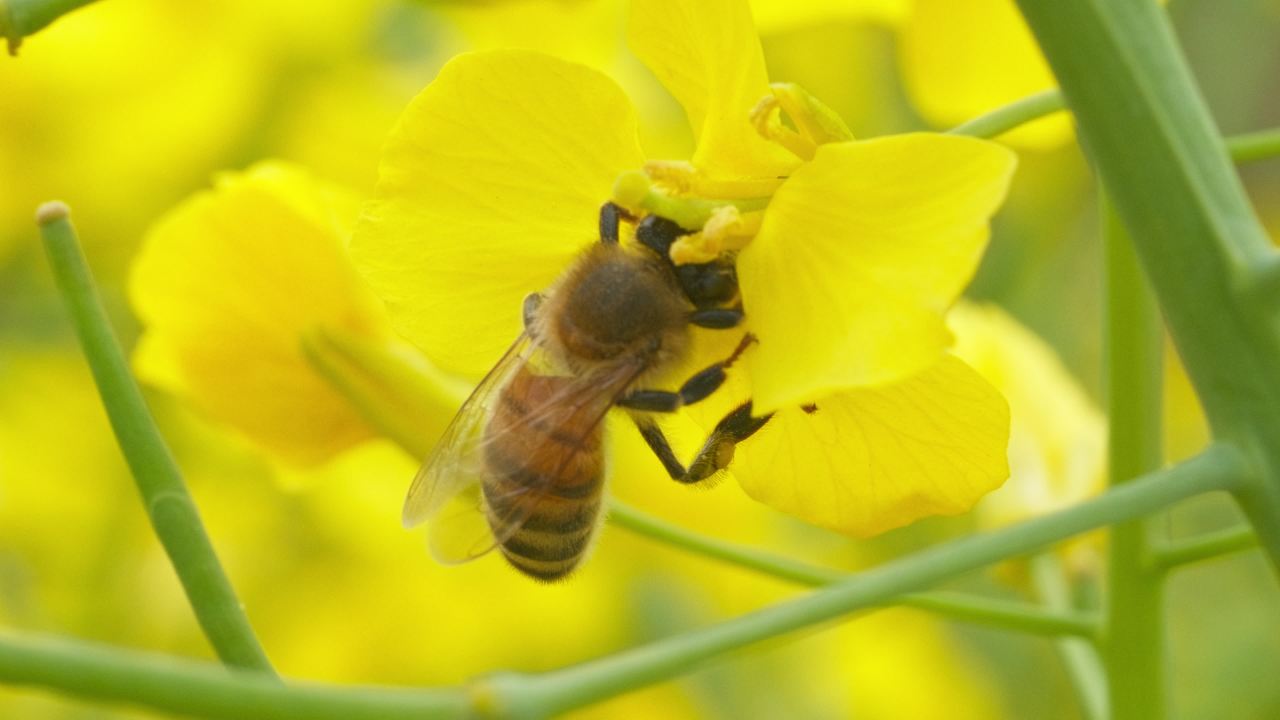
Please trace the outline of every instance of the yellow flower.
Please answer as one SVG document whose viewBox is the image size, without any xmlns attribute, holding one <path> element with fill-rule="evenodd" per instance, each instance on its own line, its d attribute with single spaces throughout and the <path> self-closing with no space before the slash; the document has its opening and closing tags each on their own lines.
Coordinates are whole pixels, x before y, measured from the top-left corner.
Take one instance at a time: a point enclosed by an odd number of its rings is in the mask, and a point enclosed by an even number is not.
<svg viewBox="0 0 1280 720">
<path fill-rule="evenodd" d="M 520 299 L 552 284 L 577 253 L 597 241 L 597 208 L 612 197 L 636 212 L 693 209 L 676 219 L 694 232 L 672 250 L 695 258 L 735 248 L 747 329 L 759 339 L 711 409 L 723 409 L 728 398 L 752 397 L 756 414 L 777 413 L 762 431 L 742 445 L 733 471 L 749 495 L 786 512 L 853 535 L 870 535 L 928 515 L 960 513 L 1004 480 L 1008 415 L 1004 400 L 968 366 L 949 354 L 943 315 L 971 277 L 988 239 L 987 220 L 1003 200 L 1016 158 L 1002 146 L 967 138 L 918 133 L 853 142 L 841 122 L 815 100 L 792 86 L 770 86 L 748 7 L 741 1 L 643 0 L 632 4 L 630 44 L 685 108 L 698 143 L 691 163 L 646 162 L 637 138 L 635 113 L 615 83 L 594 70 L 537 53 L 511 50 L 462 55 L 450 62 L 405 111 L 384 152 L 376 198 L 366 208 L 352 245 L 354 259 L 390 310 L 393 326 L 445 370 L 474 378 L 484 373 L 521 329 Z M 725 345 L 709 332 L 690 368 L 723 358 L 704 348 Z"/>
<path fill-rule="evenodd" d="M 136 370 L 143 379 L 182 396 L 210 416 L 235 427 L 267 447 L 292 460 L 305 463 L 318 461 L 371 436 L 362 417 L 306 362 L 301 349 L 302 336 L 321 327 L 375 340 L 388 336 L 378 301 L 363 289 L 346 256 L 346 242 L 358 205 L 340 190 L 323 185 L 294 167 L 265 162 L 246 172 L 219 175 L 213 189 L 193 196 L 163 217 L 150 232 L 134 265 L 129 289 L 134 308 L 146 328 L 135 355 Z"/>
<path fill-rule="evenodd" d="M 909 0 L 807 0 L 801 3 L 790 0 L 751 0 L 750 4 L 758 27 L 766 33 L 783 32 L 798 27 L 816 25 L 842 20 L 874 20 L 894 23 L 900 22 L 908 11 Z"/>
<path fill-rule="evenodd" d="M 973 366 L 1008 399 L 1012 418 L 1009 446 L 1010 478 L 1004 486 L 982 499 L 974 512 L 979 525 L 986 528 L 1000 527 L 1069 507 L 1100 493 L 1104 489 L 1106 470 L 1106 419 L 1044 341 L 996 306 L 960 303 L 947 318 L 957 338 L 955 353 Z M 1066 545 L 1067 564 L 1077 571 L 1095 570 L 1099 556 L 1098 535 L 1085 535 Z"/>
<path fill-rule="evenodd" d="M 908 94 L 926 119 L 939 126 L 952 126 L 1031 94 L 1056 87 L 1054 78 L 1013 0 L 915 0 L 901 29 L 900 56 Z M 1071 123 L 1065 113 L 1058 113 L 1008 133 L 1007 139 L 1020 145 L 1039 148 L 1055 147 L 1069 137 Z"/>
</svg>

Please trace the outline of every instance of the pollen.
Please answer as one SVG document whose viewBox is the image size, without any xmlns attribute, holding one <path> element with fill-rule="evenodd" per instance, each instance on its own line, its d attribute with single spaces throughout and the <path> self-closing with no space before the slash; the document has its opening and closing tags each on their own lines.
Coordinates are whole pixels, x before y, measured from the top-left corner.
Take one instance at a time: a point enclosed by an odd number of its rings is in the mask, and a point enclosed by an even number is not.
<svg viewBox="0 0 1280 720">
<path fill-rule="evenodd" d="M 711 262 L 726 252 L 739 250 L 745 247 L 759 230 L 763 215 L 761 211 L 743 212 L 733 205 L 718 207 L 703 227 L 702 231 L 685 236 L 673 243 L 670 252 L 671 259 L 678 265 Z"/>
</svg>

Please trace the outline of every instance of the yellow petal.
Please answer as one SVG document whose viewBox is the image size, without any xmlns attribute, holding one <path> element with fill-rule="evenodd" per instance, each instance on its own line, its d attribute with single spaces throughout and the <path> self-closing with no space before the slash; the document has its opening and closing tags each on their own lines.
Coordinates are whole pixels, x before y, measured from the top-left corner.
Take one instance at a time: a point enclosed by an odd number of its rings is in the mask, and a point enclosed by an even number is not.
<svg viewBox="0 0 1280 720">
<path fill-rule="evenodd" d="M 918 109 L 931 122 L 943 127 L 955 125 L 1026 96 L 1055 87 L 1054 78 L 1013 0 L 916 0 L 911 15 L 904 28 L 900 49 L 907 90 Z M 1070 137 L 1070 122 L 1065 113 L 1059 113 L 1009 133 L 1008 139 L 1018 144 L 1033 147 L 1054 147 Z"/>
<path fill-rule="evenodd" d="M 785 174 L 798 163 L 796 158 L 760 137 L 749 121 L 750 112 L 757 102 L 769 94 L 768 79 L 761 48 L 746 0 L 634 0 L 628 24 L 629 45 L 684 107 L 698 143 L 692 162 L 701 170 L 716 177 L 774 177 Z"/>
<path fill-rule="evenodd" d="M 446 371 L 475 377 L 486 371 L 520 331 L 522 297 L 549 285 L 583 247 L 597 241 L 598 208 L 610 197 L 614 180 L 622 170 L 642 165 L 633 110 L 619 88 L 604 75 L 585 67 L 527 51 L 496 51 L 459 56 L 449 63 L 402 115 L 384 150 L 376 199 L 367 205 L 353 241 L 352 254 L 363 273 L 388 306 L 395 328 Z"/>
<path fill-rule="evenodd" d="M 965 363 L 948 355 L 928 370 L 902 382 L 881 388 L 852 390 L 818 400 L 812 414 L 796 407 L 781 410 L 759 433 L 739 446 L 732 470 L 746 492 L 756 500 L 815 524 L 860 537 L 870 536 L 933 515 L 954 515 L 968 510 L 979 498 L 999 486 L 1009 474 L 1005 452 L 1009 430 L 1009 408 L 996 390 Z"/>
<path fill-rule="evenodd" d="M 136 357 L 136 366 L 143 379 L 182 395 L 208 415 L 232 425 L 274 451 L 301 463 L 318 461 L 369 436 L 370 431 L 351 407 L 310 368 L 300 352 L 300 335 L 321 325 L 368 337 L 381 337 L 387 331 L 377 303 L 363 288 L 345 253 L 345 233 L 358 205 L 295 168 L 267 162 L 241 174 L 220 175 L 213 191 L 199 193 L 164 216 L 148 235 L 132 270 L 129 289 L 132 303 L 145 328 Z"/>
<path fill-rule="evenodd" d="M 1017 159 L 1009 150 L 993 143 L 974 139 L 922 133 L 821 146 L 814 160 L 797 170 L 776 194 L 767 211 L 759 234 L 739 257 L 738 265 L 744 305 L 760 346 L 749 358 L 756 402 L 763 411 L 808 402 L 847 388 L 887 383 L 906 378 L 937 362 L 949 340 L 941 315 L 969 281 L 989 238 L 988 219 L 1003 200 Z"/>
<path fill-rule="evenodd" d="M 807 0 L 800 2 L 793 0 L 752 0 L 750 4 L 758 26 L 762 34 L 790 31 L 839 22 L 878 21 L 897 24 L 908 14 L 910 0 Z"/>
</svg>

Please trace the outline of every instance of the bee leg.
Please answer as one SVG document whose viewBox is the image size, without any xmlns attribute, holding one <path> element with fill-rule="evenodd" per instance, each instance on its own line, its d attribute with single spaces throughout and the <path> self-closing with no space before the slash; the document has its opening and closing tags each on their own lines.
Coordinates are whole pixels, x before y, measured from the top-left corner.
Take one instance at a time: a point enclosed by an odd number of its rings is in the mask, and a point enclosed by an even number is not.
<svg viewBox="0 0 1280 720">
<path fill-rule="evenodd" d="M 622 207 L 612 202 L 608 202 L 601 207 L 599 215 L 599 233 L 601 242 L 608 244 L 619 244 L 619 225 L 622 220 L 634 221 L 635 217 Z"/>
<path fill-rule="evenodd" d="M 646 390 L 635 390 L 618 399 L 616 404 L 629 409 L 653 412 L 674 412 L 683 406 L 698 402 L 709 396 L 722 386 L 727 378 L 726 372 L 751 343 L 755 342 L 755 337 L 748 332 L 729 357 L 696 373 L 685 382 L 678 391 Z"/>
<path fill-rule="evenodd" d="M 696 483 L 705 480 L 721 470 L 727 468 L 732 460 L 737 445 L 753 435 L 771 419 L 772 413 L 759 417 L 751 416 L 752 403 L 748 401 L 733 410 L 718 423 L 689 467 L 681 482 Z"/>
<path fill-rule="evenodd" d="M 717 363 L 696 373 L 683 384 L 679 391 L 647 390 L 635 390 L 618 399 L 616 404 L 625 408 L 650 412 L 674 412 L 683 406 L 703 400 L 710 395 L 724 383 L 727 377 L 724 363 Z"/>
<path fill-rule="evenodd" d="M 654 214 L 646 215 L 637 225 L 635 238 L 641 244 L 651 249 L 661 257 L 669 259 L 669 252 L 672 245 L 680 237 L 690 233 L 674 222 Z"/>
<path fill-rule="evenodd" d="M 686 469 L 679 461 L 665 436 L 656 423 L 648 419 L 635 418 L 636 424 L 642 436 L 663 465 L 672 479 L 685 484 L 694 484 L 705 480 L 729 466 L 733 458 L 736 446 L 751 436 L 767 423 L 773 414 L 757 417 L 751 415 L 752 404 L 748 402 L 736 408 L 722 419 L 708 437 L 692 463 Z"/>
<path fill-rule="evenodd" d="M 546 297 L 542 293 L 534 292 L 526 296 L 523 301 L 522 310 L 522 317 L 525 330 L 531 335 L 533 334 L 538 311 Z"/>
<path fill-rule="evenodd" d="M 657 424 L 648 418 L 632 417 L 643 438 L 660 461 L 672 479 L 682 481 L 686 474 L 685 468 L 676 456 L 665 435 Z"/>
<path fill-rule="evenodd" d="M 731 329 L 740 325 L 745 316 L 742 308 L 713 308 L 697 310 L 688 315 L 690 324 L 709 329 Z"/>
</svg>

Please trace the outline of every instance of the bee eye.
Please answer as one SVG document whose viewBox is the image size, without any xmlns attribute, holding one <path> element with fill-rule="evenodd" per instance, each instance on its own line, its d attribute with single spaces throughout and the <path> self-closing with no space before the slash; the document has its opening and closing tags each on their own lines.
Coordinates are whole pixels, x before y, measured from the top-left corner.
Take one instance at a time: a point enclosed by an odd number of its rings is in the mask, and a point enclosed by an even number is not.
<svg viewBox="0 0 1280 720">
<path fill-rule="evenodd" d="M 699 307 L 717 306 L 732 300 L 738 291 L 736 273 L 731 265 L 719 263 L 705 263 L 707 264 L 686 265 L 677 267 L 677 275 L 681 285 L 690 299 Z"/>
<path fill-rule="evenodd" d="M 654 251 L 664 258 L 668 257 L 671 245 L 681 236 L 688 233 L 673 221 L 651 214 L 640 221 L 636 228 L 635 236 L 637 241 Z"/>
</svg>

